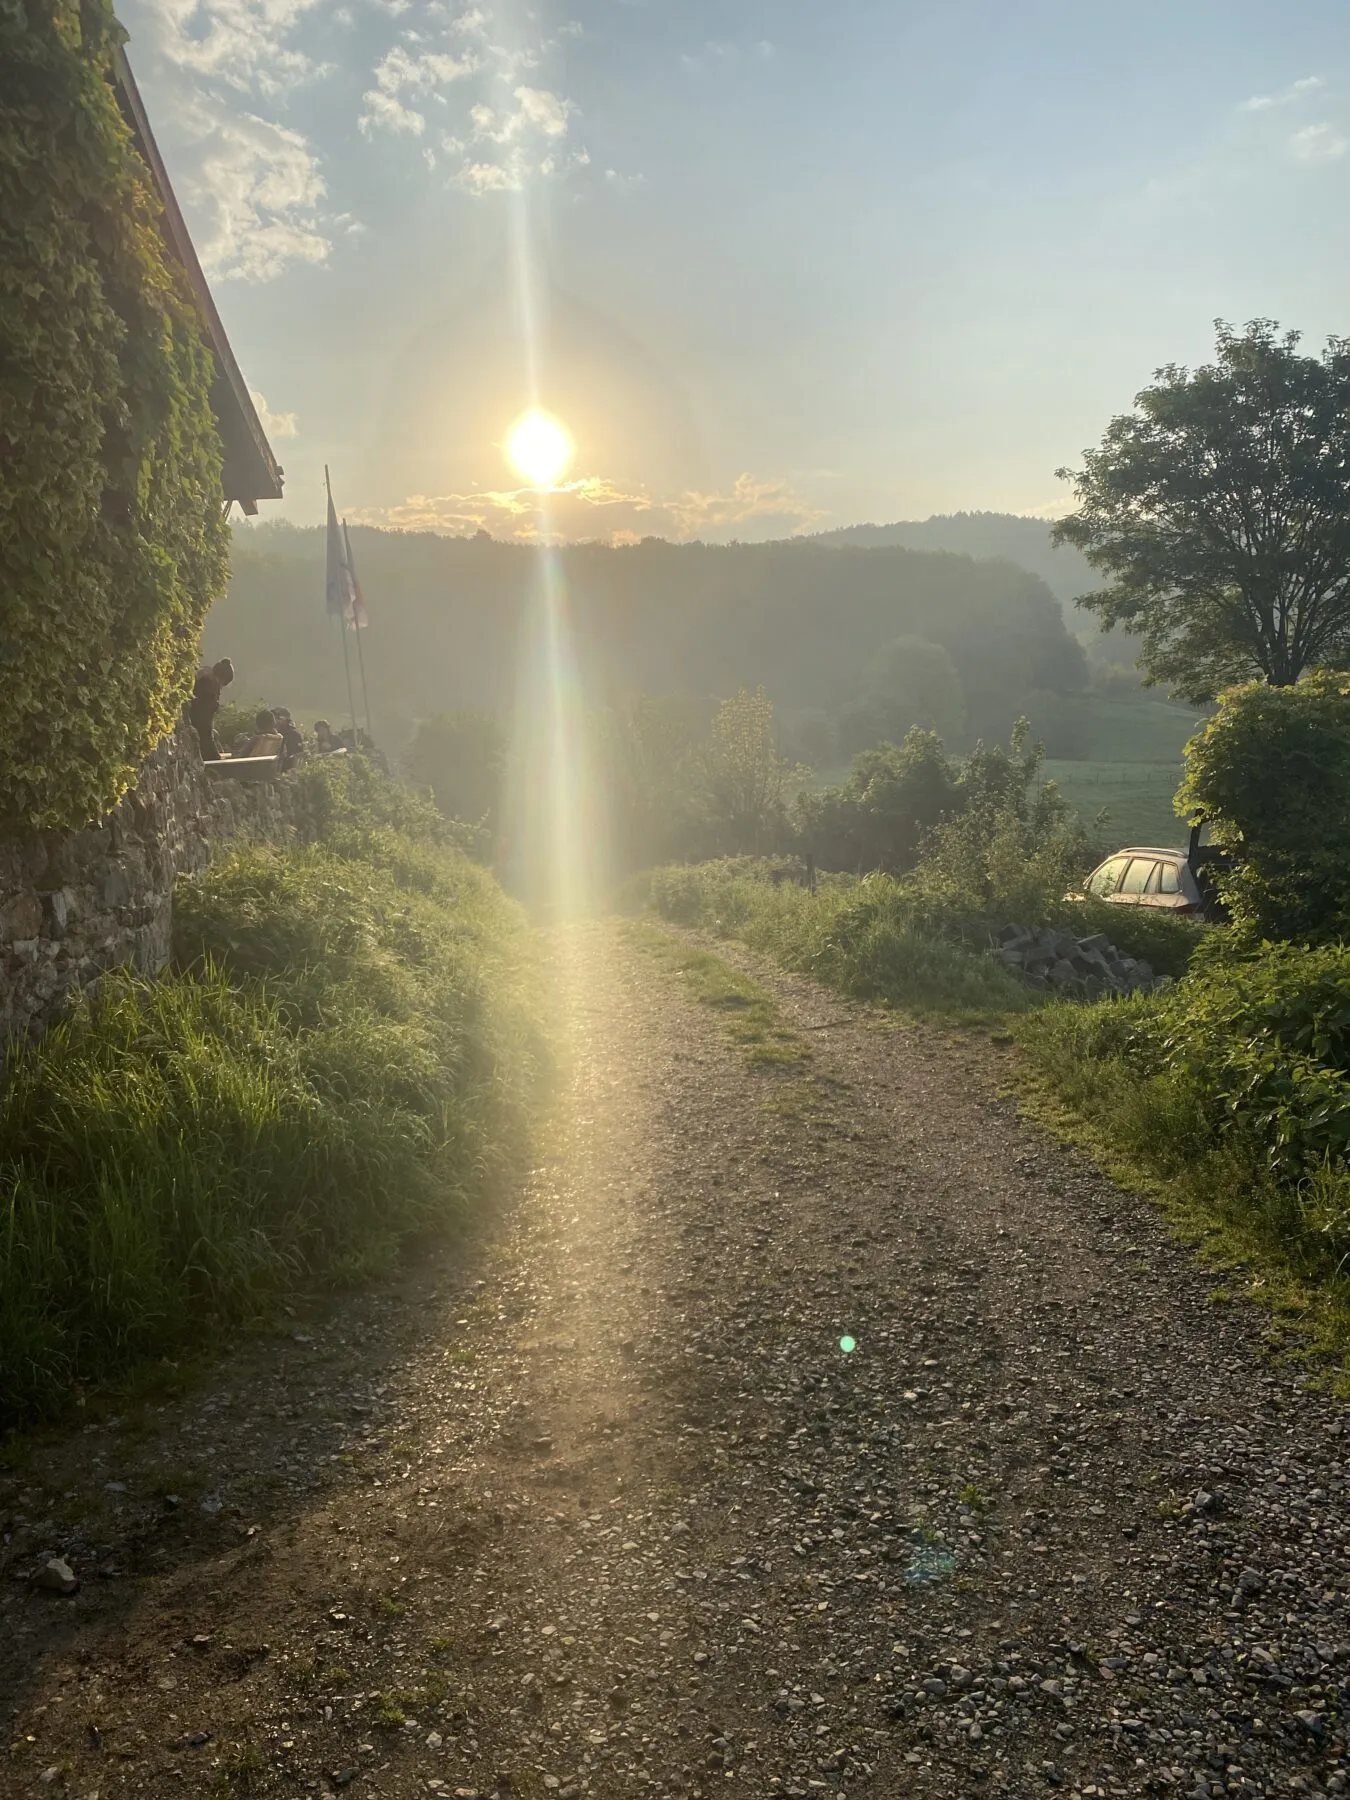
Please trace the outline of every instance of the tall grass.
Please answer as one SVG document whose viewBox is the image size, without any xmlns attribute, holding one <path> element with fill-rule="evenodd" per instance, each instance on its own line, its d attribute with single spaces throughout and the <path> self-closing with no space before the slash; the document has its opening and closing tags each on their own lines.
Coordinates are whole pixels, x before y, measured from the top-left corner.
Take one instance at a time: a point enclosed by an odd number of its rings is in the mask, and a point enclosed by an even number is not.
<svg viewBox="0 0 1350 1800">
<path fill-rule="evenodd" d="M 0 1420 L 12 1421 L 55 1408 L 75 1384 L 102 1378 L 145 1356 L 170 1354 L 263 1314 L 294 1287 L 349 1281 L 390 1265 L 408 1236 L 464 1219 L 523 1158 L 546 1057 L 524 919 L 483 870 L 442 845 L 418 843 L 367 819 L 333 845 L 286 853 L 250 849 L 180 887 L 175 910 L 175 968 L 159 981 L 114 974 L 38 1044 L 14 1057 L 0 1104 Z"/>
<path fill-rule="evenodd" d="M 826 878 L 814 894 L 792 883 L 773 885 L 755 865 L 737 861 L 656 869 L 649 878 L 649 903 L 657 913 L 675 923 L 742 941 L 790 969 L 804 973 L 855 997 L 879 1000 L 920 1011 L 978 1017 L 1019 1010 L 1029 1003 L 1026 990 L 996 962 L 963 942 L 944 939 L 926 921 L 903 883 L 879 874 L 862 879 Z"/>
<path fill-rule="evenodd" d="M 1080 936 L 1101 930 L 1125 952 L 1148 959 L 1159 973 L 1181 974 L 1198 940 L 1198 929 L 1141 909 L 1112 907 L 1100 902 L 1070 902 L 1029 891 L 1020 895 L 1020 909 L 1004 898 L 992 908 L 962 894 L 956 883 L 920 872 L 910 878 L 824 876 L 814 894 L 789 881 L 775 886 L 769 879 L 770 865 L 746 858 L 694 865 L 677 865 L 655 870 L 629 895 L 674 923 L 743 942 L 846 993 L 928 1013 L 975 1017 L 1022 1011 L 1034 1003 L 1027 990 L 988 954 L 996 931 L 1007 922 L 1053 923 Z"/>
<path fill-rule="evenodd" d="M 1337 1291 L 1343 1307 L 1350 1302 L 1350 1168 L 1350 947 L 1282 945 L 1227 949 L 1216 945 L 1171 992 L 1090 1008 L 1055 1003 L 1018 1023 L 1018 1036 L 1033 1066 L 1059 1101 L 1109 1150 L 1150 1175 L 1191 1222 L 1220 1235 L 1240 1254 L 1274 1259 L 1302 1282 Z"/>
</svg>

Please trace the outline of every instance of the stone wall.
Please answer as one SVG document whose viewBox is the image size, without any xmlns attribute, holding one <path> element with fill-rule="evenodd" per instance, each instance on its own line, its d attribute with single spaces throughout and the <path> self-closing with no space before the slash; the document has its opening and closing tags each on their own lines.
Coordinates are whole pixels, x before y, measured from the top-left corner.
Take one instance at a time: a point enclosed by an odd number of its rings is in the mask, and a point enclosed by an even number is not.
<svg viewBox="0 0 1350 1800">
<path fill-rule="evenodd" d="M 129 964 L 148 974 L 162 969 L 170 953 L 172 890 L 178 874 L 203 870 L 216 849 L 238 842 L 291 843 L 312 837 L 293 778 L 246 783 L 207 776 L 191 728 L 183 725 L 151 754 L 136 785 L 108 820 L 74 834 L 34 832 L 0 837 L 0 1047 L 10 1038 L 36 1035 L 59 1011 L 70 995 L 111 967 Z"/>
</svg>

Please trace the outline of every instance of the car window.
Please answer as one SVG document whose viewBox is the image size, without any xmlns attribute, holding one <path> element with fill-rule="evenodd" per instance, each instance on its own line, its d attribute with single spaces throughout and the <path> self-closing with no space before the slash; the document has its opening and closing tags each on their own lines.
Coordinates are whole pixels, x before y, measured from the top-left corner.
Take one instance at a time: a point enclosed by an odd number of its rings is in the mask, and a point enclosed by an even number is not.
<svg viewBox="0 0 1350 1800">
<path fill-rule="evenodd" d="M 1147 882 L 1156 874 L 1157 865 L 1155 861 L 1136 858 L 1132 860 L 1120 885 L 1120 893 L 1131 895 L 1139 895 L 1146 891 Z"/>
<path fill-rule="evenodd" d="M 1116 891 L 1128 860 L 1120 856 L 1111 859 L 1096 870 L 1090 877 L 1086 885 L 1087 891 L 1097 897 L 1107 897 Z"/>
<path fill-rule="evenodd" d="M 1180 891 L 1179 872 L 1177 865 L 1173 863 L 1163 863 L 1161 867 L 1161 880 L 1158 892 L 1165 895 L 1175 895 Z"/>
<path fill-rule="evenodd" d="M 1153 895 L 1159 893 L 1159 883 L 1162 865 L 1155 863 L 1141 892 L 1147 895 Z"/>
</svg>

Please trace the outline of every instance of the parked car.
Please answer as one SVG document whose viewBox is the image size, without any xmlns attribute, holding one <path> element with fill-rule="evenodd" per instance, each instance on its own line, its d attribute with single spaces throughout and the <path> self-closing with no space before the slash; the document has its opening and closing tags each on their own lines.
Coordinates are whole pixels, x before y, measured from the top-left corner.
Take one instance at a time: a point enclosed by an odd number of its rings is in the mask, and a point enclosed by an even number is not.
<svg viewBox="0 0 1350 1800">
<path fill-rule="evenodd" d="M 1093 870 L 1084 883 L 1084 894 L 1114 903 L 1145 905 L 1183 917 L 1217 920 L 1224 916 L 1211 876 L 1218 859 L 1216 851 L 1198 847 L 1198 832 L 1194 832 L 1188 849 L 1135 846 L 1122 848 Z"/>
</svg>

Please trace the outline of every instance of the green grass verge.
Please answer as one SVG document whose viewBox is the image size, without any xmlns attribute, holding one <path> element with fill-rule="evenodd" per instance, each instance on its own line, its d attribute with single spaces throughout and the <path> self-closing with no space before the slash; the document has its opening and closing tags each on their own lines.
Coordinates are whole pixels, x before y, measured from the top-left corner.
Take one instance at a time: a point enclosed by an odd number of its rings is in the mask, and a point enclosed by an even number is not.
<svg viewBox="0 0 1350 1800">
<path fill-rule="evenodd" d="M 801 1036 L 784 1023 L 775 1001 L 761 986 L 708 951 L 691 946 L 647 921 L 628 921 L 621 928 L 627 941 L 657 958 L 667 968 L 681 977 L 694 1000 L 715 1012 L 728 1036 L 739 1046 L 752 1066 L 786 1069 L 798 1068 L 810 1060 L 811 1052 Z"/>
<path fill-rule="evenodd" d="M 352 821 L 330 846 L 286 853 L 250 849 L 179 888 L 173 969 L 159 981 L 112 974 L 38 1045 L 15 1056 L 0 1104 L 0 1422 L 13 1423 L 57 1409 L 75 1387 L 117 1376 L 147 1358 L 190 1353 L 232 1327 L 265 1317 L 288 1291 L 356 1280 L 389 1267 L 409 1237 L 461 1221 L 522 1164 L 547 1062 L 531 942 L 522 916 L 485 871 L 450 849 Z"/>
<path fill-rule="evenodd" d="M 1310 969 L 1301 984 L 1297 964 L 1313 955 L 1282 946 L 1248 963 L 1198 967 L 1173 993 L 1091 1008 L 1055 1003 L 1016 1023 L 1028 1110 L 1058 1134 L 1082 1145 L 1113 1178 L 1156 1201 L 1177 1233 L 1234 1276 L 1231 1288 L 1263 1303 L 1301 1356 L 1324 1354 L 1342 1368 L 1350 1348 L 1350 1177 L 1345 1160 L 1350 1094 L 1338 1050 L 1319 1039 L 1345 1029 L 1347 989 L 1324 969 Z"/>
</svg>

